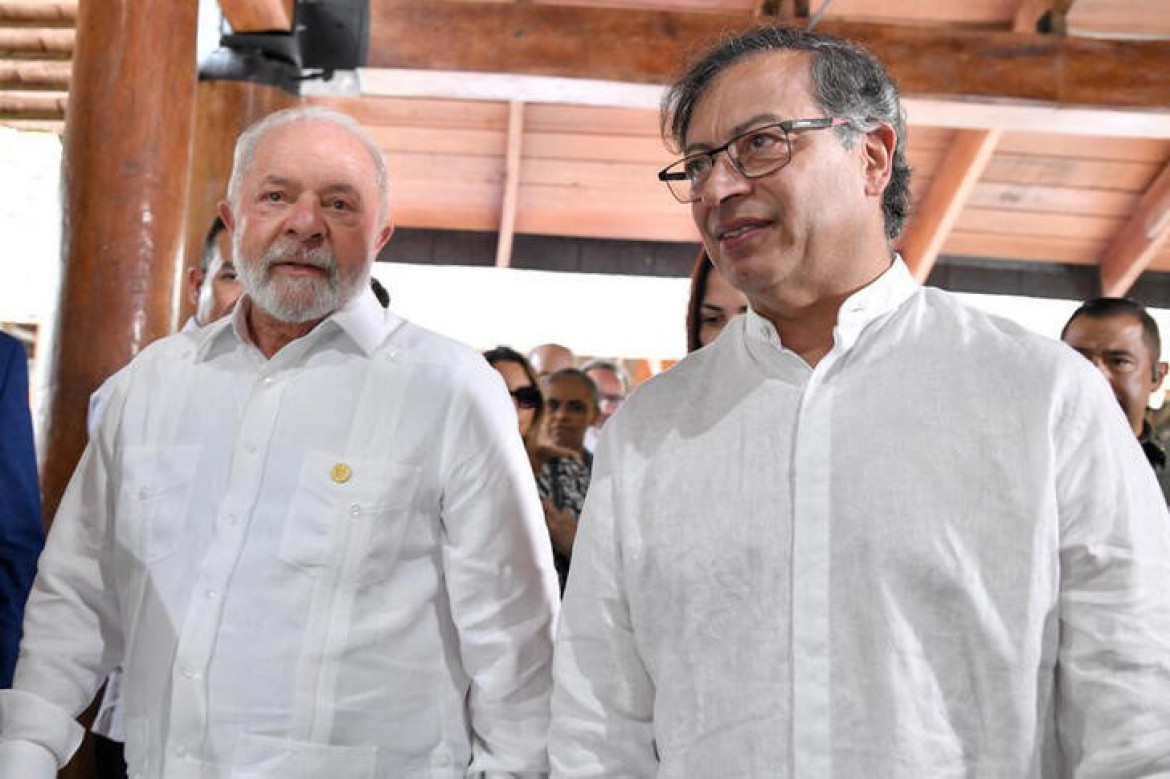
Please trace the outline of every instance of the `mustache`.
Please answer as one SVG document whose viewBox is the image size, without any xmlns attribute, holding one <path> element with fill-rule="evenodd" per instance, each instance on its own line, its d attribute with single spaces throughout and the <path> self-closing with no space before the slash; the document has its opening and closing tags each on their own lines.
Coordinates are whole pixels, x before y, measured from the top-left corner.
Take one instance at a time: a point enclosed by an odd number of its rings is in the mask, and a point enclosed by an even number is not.
<svg viewBox="0 0 1170 779">
<path fill-rule="evenodd" d="M 267 272 L 275 265 L 293 263 L 315 267 L 335 273 L 337 269 L 337 262 L 331 251 L 322 245 L 310 250 L 294 244 L 285 244 L 271 246 L 260 258 L 260 265 L 262 272 Z"/>
</svg>

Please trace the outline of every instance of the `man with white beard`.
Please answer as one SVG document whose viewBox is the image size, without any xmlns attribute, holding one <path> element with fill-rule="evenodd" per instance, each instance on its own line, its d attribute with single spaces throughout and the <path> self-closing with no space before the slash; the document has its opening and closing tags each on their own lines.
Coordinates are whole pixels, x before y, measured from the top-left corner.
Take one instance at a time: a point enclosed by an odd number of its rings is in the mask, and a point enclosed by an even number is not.
<svg viewBox="0 0 1170 779">
<path fill-rule="evenodd" d="M 232 233 L 234 256 L 244 292 L 231 318 L 154 343 L 113 379 L 97 430 L 63 498 L 30 600 L 14 690 L 0 692 L 0 777 L 52 778 L 81 742 L 76 721 L 113 663 L 125 665 L 126 756 L 131 776 L 268 778 L 521 775 L 545 773 L 551 641 L 558 591 L 542 515 L 510 401 L 494 371 L 473 351 L 416 327 L 381 307 L 368 288 L 371 263 L 391 234 L 386 168 L 376 143 L 350 118 L 324 109 L 298 108 L 272 115 L 241 135 L 222 216 Z"/>
</svg>

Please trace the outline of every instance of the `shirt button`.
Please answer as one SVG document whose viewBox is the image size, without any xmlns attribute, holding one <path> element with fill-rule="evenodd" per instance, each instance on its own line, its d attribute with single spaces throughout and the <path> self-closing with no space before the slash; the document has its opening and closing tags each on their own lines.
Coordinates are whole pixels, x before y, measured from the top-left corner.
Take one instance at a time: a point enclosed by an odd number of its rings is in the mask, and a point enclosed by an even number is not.
<svg viewBox="0 0 1170 779">
<path fill-rule="evenodd" d="M 362 513 L 361 508 L 358 504 L 352 504 L 350 507 L 350 516 L 355 519 L 359 517 Z"/>
<path fill-rule="evenodd" d="M 233 526 L 237 524 L 239 520 L 238 515 L 233 513 L 228 515 L 225 519 L 226 523 Z"/>
<path fill-rule="evenodd" d="M 206 599 L 211 600 L 215 600 L 218 596 L 218 592 L 214 589 L 207 589 L 204 594 Z"/>
<path fill-rule="evenodd" d="M 246 451 L 251 454 L 255 454 L 257 450 L 257 446 L 252 443 L 248 443 L 244 446 Z"/>
<path fill-rule="evenodd" d="M 181 675 L 185 678 L 190 679 L 194 679 L 196 676 L 196 672 L 190 667 L 183 667 L 181 670 Z"/>
<path fill-rule="evenodd" d="M 144 500 L 148 498 L 150 494 L 150 490 L 144 487 L 139 490 L 138 494 L 139 500 Z"/>
<path fill-rule="evenodd" d="M 187 748 L 183 745 L 176 745 L 173 750 L 175 755 L 180 758 L 183 758 L 187 756 L 188 752 Z"/>
<path fill-rule="evenodd" d="M 271 377 L 266 377 L 262 380 L 262 384 L 266 387 L 271 387 L 274 383 L 274 379 Z"/>
</svg>

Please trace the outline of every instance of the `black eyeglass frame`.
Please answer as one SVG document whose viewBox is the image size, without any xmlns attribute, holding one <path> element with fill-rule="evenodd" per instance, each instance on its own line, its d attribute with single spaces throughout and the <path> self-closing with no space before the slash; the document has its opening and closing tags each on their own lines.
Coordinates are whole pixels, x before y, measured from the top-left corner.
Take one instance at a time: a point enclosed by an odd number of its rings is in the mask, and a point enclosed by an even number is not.
<svg viewBox="0 0 1170 779">
<path fill-rule="evenodd" d="M 693 203 L 699 199 L 697 191 L 714 169 L 716 155 L 725 152 L 734 169 L 746 179 L 758 179 L 776 172 L 787 166 L 792 161 L 791 134 L 795 131 L 823 129 L 851 125 L 850 120 L 842 117 L 820 117 L 818 118 L 798 119 L 767 123 L 750 129 L 738 134 L 719 147 L 682 157 L 658 172 L 657 177 L 680 203 Z M 748 174 L 742 167 L 737 155 L 731 155 L 731 148 L 741 140 L 773 127 L 781 129 L 784 133 L 784 140 L 787 153 L 783 161 L 774 167 L 754 174 Z M 686 172 L 687 162 L 702 158 L 709 159 L 710 163 L 705 176 L 698 182 L 691 179 Z M 691 188 L 689 198 L 684 198 L 670 183 L 675 181 L 689 181 Z"/>
</svg>

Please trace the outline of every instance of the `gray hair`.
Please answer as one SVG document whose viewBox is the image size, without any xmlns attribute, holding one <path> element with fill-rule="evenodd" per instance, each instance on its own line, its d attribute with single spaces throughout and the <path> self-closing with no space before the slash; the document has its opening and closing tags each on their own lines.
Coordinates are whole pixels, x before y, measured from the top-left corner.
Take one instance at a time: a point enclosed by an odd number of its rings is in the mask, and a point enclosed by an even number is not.
<svg viewBox="0 0 1170 779">
<path fill-rule="evenodd" d="M 910 170 L 905 154 L 907 131 L 897 86 L 884 67 L 872 54 L 855 44 L 832 36 L 794 28 L 764 26 L 745 32 L 725 41 L 704 55 L 669 89 L 662 102 L 661 127 L 663 136 L 679 150 L 686 146 L 686 137 L 695 107 L 716 76 L 732 65 L 753 55 L 783 51 L 802 51 L 811 54 L 811 78 L 814 95 L 828 115 L 848 119 L 848 125 L 837 128 L 838 139 L 849 149 L 855 144 L 859 133 L 870 130 L 878 123 L 889 123 L 897 135 L 890 180 L 884 192 L 882 204 L 886 237 L 892 241 L 901 233 L 911 209 Z"/>
<path fill-rule="evenodd" d="M 609 371 L 617 377 L 621 385 L 623 394 L 629 393 L 630 380 L 629 376 L 621 365 L 614 361 L 603 359 L 594 359 L 587 362 L 579 368 L 581 371 L 587 374 L 593 370 Z"/>
<path fill-rule="evenodd" d="M 377 188 L 379 195 L 379 219 L 382 224 L 389 220 L 389 173 L 379 145 L 370 133 L 352 117 L 332 109 L 316 106 L 300 106 L 279 111 L 269 115 L 250 126 L 237 139 L 234 153 L 233 166 L 227 189 L 227 201 L 233 213 L 237 213 L 242 182 L 250 170 L 253 163 L 255 152 L 261 140 L 271 131 L 279 127 L 299 121 L 313 121 L 331 124 L 346 130 L 364 145 L 370 156 L 374 166 Z"/>
</svg>

